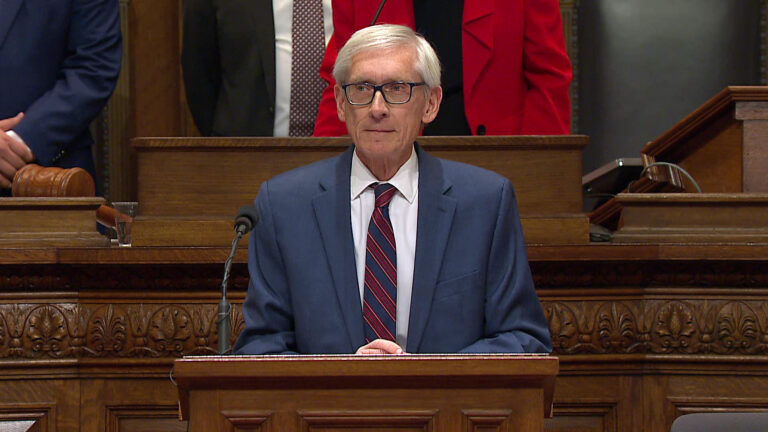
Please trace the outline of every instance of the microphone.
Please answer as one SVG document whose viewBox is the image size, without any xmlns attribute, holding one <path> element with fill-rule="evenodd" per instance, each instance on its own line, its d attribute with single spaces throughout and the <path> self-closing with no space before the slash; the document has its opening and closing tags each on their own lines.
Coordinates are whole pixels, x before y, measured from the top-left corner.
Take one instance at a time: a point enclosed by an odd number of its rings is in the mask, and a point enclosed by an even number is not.
<svg viewBox="0 0 768 432">
<path fill-rule="evenodd" d="M 258 220 L 258 214 L 255 208 L 251 205 L 245 205 L 240 208 L 236 217 L 234 227 L 235 231 L 238 233 L 244 234 L 251 231 L 257 222 Z"/>
<path fill-rule="evenodd" d="M 386 2 L 386 0 L 382 0 L 372 20 L 370 25 L 372 26 L 375 25 L 380 13 L 383 8 L 383 7 Z"/>
<path fill-rule="evenodd" d="M 230 274 L 231 265 L 238 245 L 241 238 L 247 233 L 251 231 L 258 221 L 258 214 L 255 208 L 251 205 L 247 205 L 240 208 L 235 219 L 234 228 L 235 232 L 235 236 L 229 256 L 225 263 L 224 275 L 222 282 L 222 296 L 218 308 L 218 319 L 217 323 L 218 335 L 218 348 L 220 356 L 227 354 L 231 351 L 230 340 L 231 316 L 231 307 L 227 297 L 227 287 Z"/>
</svg>

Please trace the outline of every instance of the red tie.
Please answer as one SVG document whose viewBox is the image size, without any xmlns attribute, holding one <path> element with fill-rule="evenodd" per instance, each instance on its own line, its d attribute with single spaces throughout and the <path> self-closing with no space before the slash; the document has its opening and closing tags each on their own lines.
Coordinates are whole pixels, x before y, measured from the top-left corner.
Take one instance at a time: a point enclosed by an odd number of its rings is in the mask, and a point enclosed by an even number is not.
<svg viewBox="0 0 768 432">
<path fill-rule="evenodd" d="M 366 247 L 366 260 L 364 286 L 363 316 L 365 324 L 365 334 L 367 343 L 378 338 L 395 341 L 396 329 L 396 306 L 397 284 L 396 255 L 395 240 L 389 215 L 388 205 L 397 190 L 391 185 L 386 183 L 375 186 L 375 207 L 369 223 Z"/>
</svg>

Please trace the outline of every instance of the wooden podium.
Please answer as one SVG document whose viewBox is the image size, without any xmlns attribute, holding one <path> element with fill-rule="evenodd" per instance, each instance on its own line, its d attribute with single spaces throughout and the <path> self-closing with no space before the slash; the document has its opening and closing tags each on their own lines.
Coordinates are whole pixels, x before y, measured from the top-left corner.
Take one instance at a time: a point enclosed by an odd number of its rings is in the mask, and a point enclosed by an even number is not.
<svg viewBox="0 0 768 432">
<path fill-rule="evenodd" d="M 677 170 L 664 166 L 651 166 L 645 176 L 632 183 L 631 190 L 632 196 L 617 196 L 590 214 L 590 222 L 614 229 L 620 228 L 620 214 L 626 223 L 628 212 L 637 214 L 629 219 L 640 221 L 639 225 L 628 227 L 630 231 L 615 237 L 618 241 L 644 242 L 667 241 L 722 241 L 729 235 L 718 233 L 711 235 L 705 231 L 719 231 L 721 226 L 716 219 L 707 220 L 697 215 L 699 220 L 672 230 L 671 235 L 661 233 L 645 236 L 642 231 L 657 231 L 652 223 L 645 223 L 642 213 L 653 207 L 658 214 L 674 207 L 683 209 L 685 201 L 696 201 L 696 206 L 723 207 L 723 202 L 728 202 L 727 206 L 754 206 L 756 202 L 764 201 L 768 192 L 768 177 L 764 174 L 768 166 L 768 147 L 764 143 L 768 130 L 768 86 L 728 86 L 641 150 L 642 158 L 645 166 L 658 162 L 675 163 L 693 176 L 705 196 L 711 195 L 707 204 L 708 197 L 683 198 L 666 192 L 695 192 L 694 185 Z M 739 233 L 727 241 L 739 241 L 750 233 Z"/>
<path fill-rule="evenodd" d="M 505 355 L 306 356 L 260 356 L 192 357 L 175 361 L 174 374 L 178 387 L 182 419 L 189 419 L 189 432 L 235 431 L 371 431 L 544 431 L 544 417 L 551 417 L 555 377 L 558 371 L 558 358 L 544 355 Z"/>
<path fill-rule="evenodd" d="M 768 148 L 764 141 L 768 128 L 768 86 L 728 86 L 641 150 L 643 160 L 647 164 L 659 161 L 673 162 L 681 166 L 694 177 L 704 193 L 732 193 L 736 192 L 753 193 L 768 192 L 768 177 L 764 174 L 768 166 Z M 676 171 L 655 168 L 650 170 L 649 180 L 664 181 L 693 192 L 690 184 Z"/>
</svg>

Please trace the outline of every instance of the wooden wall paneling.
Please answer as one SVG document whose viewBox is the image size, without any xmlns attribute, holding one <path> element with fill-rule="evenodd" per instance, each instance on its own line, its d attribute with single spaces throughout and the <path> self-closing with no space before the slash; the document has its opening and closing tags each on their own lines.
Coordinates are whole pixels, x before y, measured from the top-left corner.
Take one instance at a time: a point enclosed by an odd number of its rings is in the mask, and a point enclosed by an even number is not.
<svg viewBox="0 0 768 432">
<path fill-rule="evenodd" d="M 683 376 L 678 374 L 649 376 L 645 377 L 648 391 L 645 395 L 649 406 L 650 422 L 648 430 L 652 432 L 667 432 L 673 421 L 681 415 L 693 413 L 738 412 L 753 411 L 768 411 L 768 371 L 762 365 L 762 371 L 745 376 L 697 370 L 691 370 Z M 731 365 L 732 370 L 741 368 L 750 369 L 749 365 L 740 365 L 736 363 Z"/>
<path fill-rule="evenodd" d="M 79 432 L 79 383 L 66 379 L 35 379 L 34 364 L 17 365 L 20 369 L 13 368 L 6 364 L 2 364 L 3 378 L 0 382 L 0 430 L 27 430 L 45 432 Z M 11 429 L 11 427 L 21 427 L 22 425 L 29 429 Z M 56 370 L 48 372 L 56 374 Z M 42 366 L 38 362 L 36 366 Z M 26 374 L 23 369 L 27 369 Z"/>
<path fill-rule="evenodd" d="M 154 379 L 139 379 L 135 377 L 129 380 L 123 379 L 88 379 L 82 381 L 81 429 L 91 431 L 120 432 L 148 432 L 152 431 L 183 432 L 187 430 L 187 422 L 178 420 L 177 392 L 169 378 L 172 363 L 166 360 L 165 362 L 168 374 L 162 374 Z M 126 367 L 121 373 L 127 372 Z"/>
<path fill-rule="evenodd" d="M 675 417 L 689 412 L 738 411 L 768 408 L 768 384 L 768 245 L 750 244 L 735 245 L 643 244 L 633 245 L 528 246 L 531 268 L 561 366 L 555 392 L 555 418 L 547 422 L 547 431 L 667 431 Z M 0 423 L 37 421 L 50 431 L 174 430 L 174 388 L 166 377 L 170 361 L 183 355 L 215 353 L 217 341 L 214 322 L 222 265 L 229 248 L 134 248 L 0 249 Z M 229 286 L 233 305 L 233 340 L 243 329 L 241 306 L 248 284 L 245 251 L 239 251 Z M 259 426 L 243 413 L 232 412 L 233 428 L 245 430 L 270 426 L 262 420 Z"/>
<path fill-rule="evenodd" d="M 617 432 L 624 429 L 618 429 L 619 423 L 620 402 L 626 398 L 621 394 L 622 386 L 615 385 L 618 377 L 609 375 L 597 377 L 592 377 L 588 375 L 571 374 L 563 369 L 555 382 L 554 417 L 545 421 L 545 430 L 549 432 Z"/>
<path fill-rule="evenodd" d="M 131 109 L 130 133 L 132 137 L 143 136 L 177 136 L 181 133 L 180 126 L 180 93 L 179 70 L 180 65 L 179 30 L 179 0 L 129 0 L 129 26 L 128 37 L 130 58 L 129 63 L 130 93 L 132 98 Z"/>
</svg>

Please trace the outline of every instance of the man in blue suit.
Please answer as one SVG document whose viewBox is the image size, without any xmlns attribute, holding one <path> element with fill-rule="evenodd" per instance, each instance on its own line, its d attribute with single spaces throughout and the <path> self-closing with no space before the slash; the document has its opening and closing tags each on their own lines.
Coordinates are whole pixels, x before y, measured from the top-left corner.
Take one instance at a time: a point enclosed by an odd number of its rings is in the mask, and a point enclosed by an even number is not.
<svg viewBox="0 0 768 432">
<path fill-rule="evenodd" d="M 442 96 L 439 61 L 429 44 L 405 26 L 384 25 L 358 30 L 341 50 L 334 68 L 336 109 L 355 145 L 339 156 L 285 173 L 263 183 L 255 203 L 261 219 L 251 236 L 249 251 L 250 285 L 243 308 L 245 327 L 234 348 L 240 354 L 290 353 L 349 353 L 372 354 L 433 353 L 550 352 L 551 342 L 545 317 L 533 286 L 513 190 L 507 178 L 479 168 L 430 156 L 415 141 L 424 125 L 435 119 Z"/>
<path fill-rule="evenodd" d="M 88 128 L 90 123 L 103 108 L 115 87 L 121 63 L 121 37 L 118 0 L 0 0 L 0 191 L 9 187 L 16 171 L 33 160 L 43 166 L 81 167 L 95 174 L 91 148 L 93 141 Z"/>
</svg>

